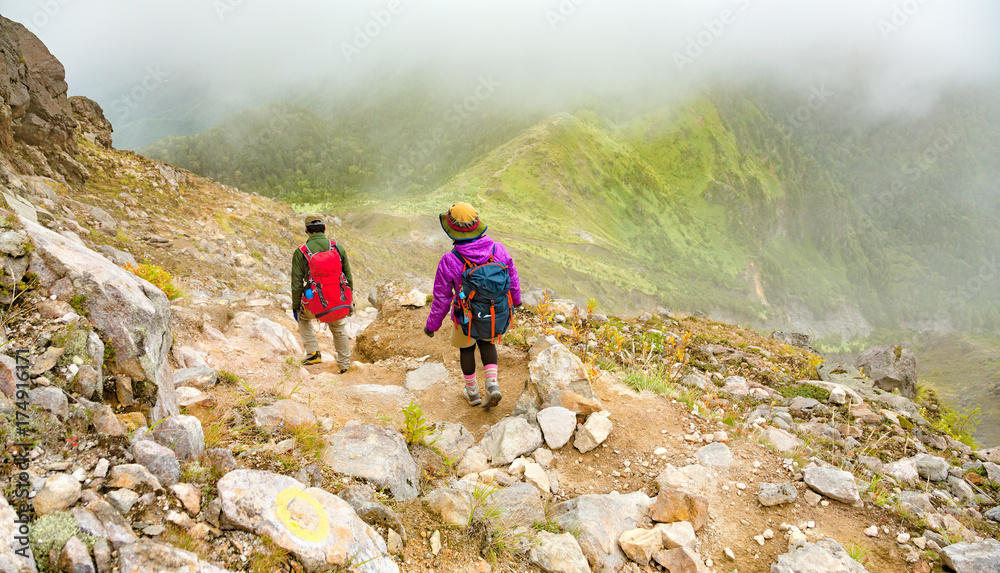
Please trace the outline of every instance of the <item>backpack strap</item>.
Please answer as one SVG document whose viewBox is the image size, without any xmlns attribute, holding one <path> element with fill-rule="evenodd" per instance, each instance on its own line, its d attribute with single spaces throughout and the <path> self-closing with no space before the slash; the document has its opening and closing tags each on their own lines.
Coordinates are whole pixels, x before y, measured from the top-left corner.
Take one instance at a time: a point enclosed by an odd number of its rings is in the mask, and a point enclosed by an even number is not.
<svg viewBox="0 0 1000 573">
<path fill-rule="evenodd" d="M 313 255 L 307 246 L 304 244 L 299 247 L 299 251 L 306 257 L 307 262 L 311 262 Z"/>
<path fill-rule="evenodd" d="M 457 249 L 453 249 L 452 253 L 462 262 L 465 267 L 471 267 L 475 266 L 471 262 L 458 252 Z"/>
</svg>

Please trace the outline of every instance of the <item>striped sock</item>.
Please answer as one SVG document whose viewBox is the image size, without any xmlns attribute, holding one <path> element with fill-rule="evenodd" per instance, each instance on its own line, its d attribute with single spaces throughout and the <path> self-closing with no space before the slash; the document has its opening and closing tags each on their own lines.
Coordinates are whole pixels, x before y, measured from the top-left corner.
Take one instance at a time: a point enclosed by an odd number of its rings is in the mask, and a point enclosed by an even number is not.
<svg viewBox="0 0 1000 573">
<path fill-rule="evenodd" d="M 477 385 L 476 374 L 474 373 L 470 375 L 463 375 L 465 381 L 466 387 L 470 390 L 477 390 Z"/>
<path fill-rule="evenodd" d="M 484 367 L 487 387 L 497 385 L 497 372 L 498 366 L 494 364 L 489 365 L 485 365 Z"/>
</svg>

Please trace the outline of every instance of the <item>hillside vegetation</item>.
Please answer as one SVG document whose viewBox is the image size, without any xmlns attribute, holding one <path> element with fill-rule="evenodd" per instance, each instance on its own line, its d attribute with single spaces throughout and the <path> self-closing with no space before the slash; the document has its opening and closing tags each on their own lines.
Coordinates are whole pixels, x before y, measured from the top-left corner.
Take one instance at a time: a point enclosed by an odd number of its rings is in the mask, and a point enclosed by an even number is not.
<svg viewBox="0 0 1000 573">
<path fill-rule="evenodd" d="M 611 112 L 601 103 L 549 115 L 516 112 L 498 102 L 487 102 L 463 119 L 429 96 L 303 105 L 274 104 L 236 115 L 201 135 L 163 140 L 143 152 L 238 186 L 306 208 L 423 219 L 401 225 L 434 229 L 431 217 L 455 200 L 468 201 L 481 208 L 493 231 L 519 253 L 528 280 L 544 277 L 560 294 L 584 300 L 595 296 L 612 309 L 628 309 L 656 303 L 770 325 L 805 322 L 836 347 L 842 337 L 871 333 L 869 326 L 846 330 L 842 323 L 859 312 L 874 328 L 914 325 L 994 330 L 999 323 L 996 289 L 966 288 L 989 260 L 989 246 L 997 244 L 1000 209 L 987 181 L 968 176 L 994 170 L 1000 151 L 990 130 L 998 109 L 982 94 L 959 94 L 923 118 L 903 118 L 874 123 L 833 105 L 803 124 L 790 124 L 782 118 L 798 102 L 785 93 L 717 90 L 681 103 Z M 936 144 L 946 147 L 929 161 L 922 152 Z M 400 237 L 397 226 L 383 225 L 387 237 Z"/>
</svg>

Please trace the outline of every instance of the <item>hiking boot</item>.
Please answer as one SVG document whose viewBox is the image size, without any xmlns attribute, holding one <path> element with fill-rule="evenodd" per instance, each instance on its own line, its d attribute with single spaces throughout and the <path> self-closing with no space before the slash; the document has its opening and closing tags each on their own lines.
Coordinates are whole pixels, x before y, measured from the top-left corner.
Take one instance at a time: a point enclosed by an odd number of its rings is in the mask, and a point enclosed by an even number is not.
<svg viewBox="0 0 1000 573">
<path fill-rule="evenodd" d="M 302 362 L 303 365 L 312 365 L 321 363 L 322 359 L 321 352 L 317 351 L 306 355 Z"/>
<path fill-rule="evenodd" d="M 481 399 L 477 385 L 470 389 L 470 387 L 466 386 L 463 392 L 471 407 L 472 406 L 479 406 L 481 403 Z"/>
<path fill-rule="evenodd" d="M 487 397 L 484 406 L 487 409 L 495 407 L 502 399 L 502 394 L 497 384 L 488 384 L 486 390 Z"/>
</svg>

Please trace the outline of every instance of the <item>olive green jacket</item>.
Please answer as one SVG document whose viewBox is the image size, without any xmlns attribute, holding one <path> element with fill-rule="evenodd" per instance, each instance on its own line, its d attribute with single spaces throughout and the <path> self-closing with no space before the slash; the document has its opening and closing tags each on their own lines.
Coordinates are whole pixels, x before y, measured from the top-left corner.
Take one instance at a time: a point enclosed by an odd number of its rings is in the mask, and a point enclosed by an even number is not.
<svg viewBox="0 0 1000 573">
<path fill-rule="evenodd" d="M 291 294 L 293 311 L 298 312 L 302 307 L 302 294 L 310 278 L 310 274 L 308 262 L 302 252 L 297 249 L 293 252 L 291 276 Z M 331 243 L 324 233 L 313 233 L 308 238 L 305 244 L 313 254 L 328 251 Z M 345 274 L 348 284 L 353 292 L 354 286 L 350 265 L 345 251 L 341 245 L 337 243 L 336 248 L 342 260 L 343 273 Z"/>
</svg>

